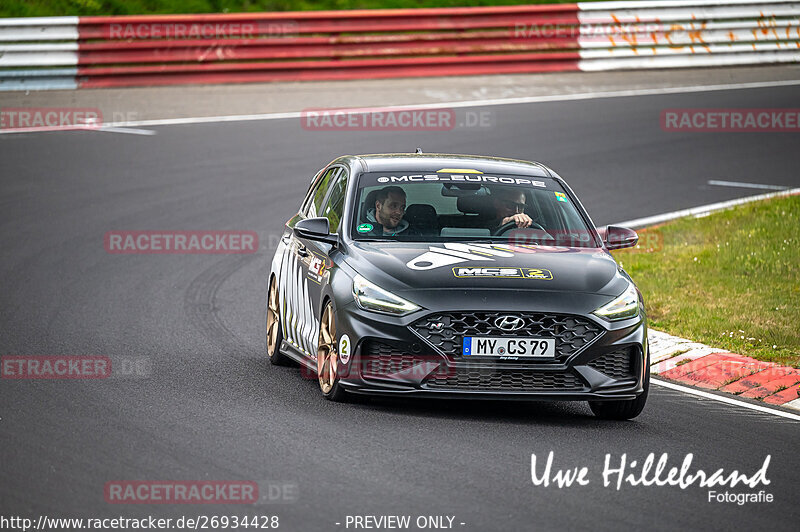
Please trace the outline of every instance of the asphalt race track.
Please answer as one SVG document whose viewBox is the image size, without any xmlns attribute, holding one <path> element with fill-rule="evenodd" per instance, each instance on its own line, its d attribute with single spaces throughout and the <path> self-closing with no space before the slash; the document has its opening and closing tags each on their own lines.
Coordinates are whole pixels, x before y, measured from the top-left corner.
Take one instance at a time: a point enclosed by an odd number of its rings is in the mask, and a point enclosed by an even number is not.
<svg viewBox="0 0 800 532">
<path fill-rule="evenodd" d="M 149 377 L 78 381 L 2 380 L 0 387 L 0 515 L 81 517 L 215 515 L 279 515 L 281 531 L 345 530 L 346 515 L 452 515 L 456 529 L 465 531 L 745 529 L 796 530 L 800 511 L 800 423 L 654 386 L 645 412 L 633 422 L 602 422 L 582 403 L 411 402 L 365 398 L 348 405 L 323 401 L 314 382 L 303 378 L 297 368 L 270 367 L 263 346 L 268 266 L 283 224 L 294 213 L 313 173 L 338 154 L 406 151 L 471 153 L 539 160 L 552 166 L 571 184 L 598 226 L 764 192 L 706 185 L 712 179 L 800 187 L 800 142 L 794 133 L 666 133 L 658 120 L 663 108 L 796 108 L 800 89 L 787 87 L 470 108 L 490 114 L 491 128 L 458 127 L 448 132 L 328 132 L 303 130 L 297 119 L 150 127 L 157 135 L 73 131 L 0 136 L 1 353 L 31 355 L 102 355 L 145 359 L 153 369 Z M 734 493 L 767 490 L 775 502 L 745 504 L 708 502 L 708 488 L 604 486 L 601 474 L 606 454 L 641 461 L 650 453 L 669 453 L 670 466 L 679 466 L 688 452 L 694 455 L 693 469 L 755 472 L 770 454 L 769 486 L 720 488 Z M 104 501 L 104 483 L 114 480 L 250 480 L 295 486 L 297 500 L 253 506 L 113 505 Z M 260 235 L 260 251 L 250 255 L 115 255 L 104 252 L 103 236 L 107 230 L 254 230 Z M 542 459 L 553 450 L 556 468 L 589 467 L 591 484 L 564 488 L 531 484 L 531 453 Z"/>
</svg>

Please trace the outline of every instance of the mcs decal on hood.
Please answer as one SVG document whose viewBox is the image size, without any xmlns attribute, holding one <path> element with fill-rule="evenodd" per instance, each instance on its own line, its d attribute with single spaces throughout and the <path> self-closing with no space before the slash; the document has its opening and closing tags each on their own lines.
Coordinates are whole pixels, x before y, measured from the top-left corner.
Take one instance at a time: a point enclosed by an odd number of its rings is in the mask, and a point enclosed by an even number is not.
<svg viewBox="0 0 800 532">
<path fill-rule="evenodd" d="M 462 278 L 516 278 L 525 279 L 552 280 L 553 276 L 551 271 L 547 269 L 506 267 L 454 267 L 453 270 L 455 277 Z"/>
</svg>

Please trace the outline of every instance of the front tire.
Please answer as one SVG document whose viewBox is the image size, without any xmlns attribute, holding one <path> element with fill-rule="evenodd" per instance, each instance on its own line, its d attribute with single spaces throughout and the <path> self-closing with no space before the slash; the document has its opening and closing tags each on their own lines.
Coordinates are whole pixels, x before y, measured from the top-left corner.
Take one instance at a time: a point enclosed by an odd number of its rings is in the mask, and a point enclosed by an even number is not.
<svg viewBox="0 0 800 532">
<path fill-rule="evenodd" d="M 340 383 L 338 372 L 338 345 L 336 333 L 336 318 L 332 303 L 328 301 L 324 308 L 320 322 L 320 330 L 318 339 L 317 364 L 318 381 L 322 395 L 328 400 L 339 402 L 345 400 L 346 393 Z"/>
<path fill-rule="evenodd" d="M 598 418 L 612 420 L 628 420 L 637 417 L 643 410 L 646 403 L 649 389 L 650 372 L 648 366 L 644 381 L 643 392 L 636 398 L 631 400 L 611 401 L 589 401 L 589 406 L 592 411 Z"/>
<path fill-rule="evenodd" d="M 267 352 L 271 364 L 281 366 L 290 365 L 290 359 L 279 350 L 283 342 L 282 328 L 280 321 L 280 303 L 279 299 L 277 278 L 273 276 L 270 281 L 267 305 L 266 328 L 266 342 Z"/>
</svg>

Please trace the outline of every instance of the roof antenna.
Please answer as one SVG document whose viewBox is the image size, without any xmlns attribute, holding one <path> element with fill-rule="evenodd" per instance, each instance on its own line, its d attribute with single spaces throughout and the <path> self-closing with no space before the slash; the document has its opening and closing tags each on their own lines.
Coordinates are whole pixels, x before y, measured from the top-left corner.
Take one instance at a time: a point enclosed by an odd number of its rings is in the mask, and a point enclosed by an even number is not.
<svg viewBox="0 0 800 532">
<path fill-rule="evenodd" d="M 421 147 L 417 147 L 415 151 L 415 154 L 422 154 L 423 152 Z"/>
</svg>

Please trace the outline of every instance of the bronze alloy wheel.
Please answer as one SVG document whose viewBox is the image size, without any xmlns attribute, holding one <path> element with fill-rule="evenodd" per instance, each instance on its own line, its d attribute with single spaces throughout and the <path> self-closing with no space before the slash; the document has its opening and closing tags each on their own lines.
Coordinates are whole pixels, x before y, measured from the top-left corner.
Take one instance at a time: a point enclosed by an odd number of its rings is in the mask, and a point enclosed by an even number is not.
<svg viewBox="0 0 800 532">
<path fill-rule="evenodd" d="M 291 360 L 284 354 L 280 351 L 283 340 L 280 319 L 280 304 L 277 278 L 273 277 L 270 282 L 268 294 L 266 317 L 266 343 L 267 351 L 271 364 L 280 366 L 287 365 L 291 365 Z"/>
<path fill-rule="evenodd" d="M 336 338 L 336 331 L 335 318 L 332 305 L 329 302 L 325 307 L 320 324 L 320 330 L 318 342 L 317 359 L 317 366 L 319 383 L 322 393 L 327 396 L 332 392 L 336 384 L 338 358 Z"/>
</svg>

